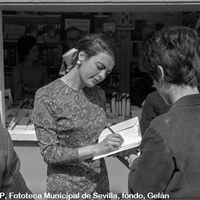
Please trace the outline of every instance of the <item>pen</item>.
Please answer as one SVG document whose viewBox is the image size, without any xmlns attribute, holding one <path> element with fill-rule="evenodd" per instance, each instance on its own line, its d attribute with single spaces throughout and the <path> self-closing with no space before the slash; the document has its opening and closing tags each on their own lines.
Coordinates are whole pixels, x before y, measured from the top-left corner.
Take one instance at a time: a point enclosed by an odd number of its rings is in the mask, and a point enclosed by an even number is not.
<svg viewBox="0 0 200 200">
<path fill-rule="evenodd" d="M 116 155 L 116 158 L 123 163 L 126 167 L 130 169 L 129 166 L 129 165 L 128 161 L 124 158 L 123 158 L 118 155 Z M 107 128 L 114 134 L 115 134 L 114 129 L 113 131 L 111 127 L 107 125 Z"/>
<path fill-rule="evenodd" d="M 107 126 L 107 127 L 112 133 L 116 133 L 109 127 L 111 126 Z"/>
</svg>

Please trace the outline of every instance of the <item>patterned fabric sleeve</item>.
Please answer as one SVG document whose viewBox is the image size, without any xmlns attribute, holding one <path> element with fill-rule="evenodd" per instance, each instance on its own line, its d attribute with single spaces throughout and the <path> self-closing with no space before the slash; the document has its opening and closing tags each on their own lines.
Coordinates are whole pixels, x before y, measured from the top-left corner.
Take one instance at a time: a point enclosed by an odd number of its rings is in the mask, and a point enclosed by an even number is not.
<svg viewBox="0 0 200 200">
<path fill-rule="evenodd" d="M 35 102 L 33 111 L 32 116 L 32 120 L 35 126 L 35 130 L 38 141 L 44 161 L 48 164 L 56 164 L 61 165 L 65 164 L 65 165 L 79 162 L 78 152 L 78 148 L 69 148 L 60 146 L 59 143 L 57 136 L 56 126 L 53 109 L 54 110 L 55 109 L 54 102 L 52 99 L 50 93 L 49 95 L 42 92 L 42 90 L 38 90 L 35 97 Z"/>
</svg>

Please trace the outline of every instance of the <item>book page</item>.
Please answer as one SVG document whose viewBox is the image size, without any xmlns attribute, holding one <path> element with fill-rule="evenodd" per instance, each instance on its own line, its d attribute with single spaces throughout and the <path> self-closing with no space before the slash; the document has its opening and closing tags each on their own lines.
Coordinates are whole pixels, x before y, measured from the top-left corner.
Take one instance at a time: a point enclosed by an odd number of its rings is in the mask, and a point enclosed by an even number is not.
<svg viewBox="0 0 200 200">
<path fill-rule="evenodd" d="M 119 149 L 106 154 L 99 155 L 94 157 L 93 160 L 94 160 L 111 155 L 112 155 L 119 152 L 132 148 L 139 146 L 141 142 L 141 138 L 142 140 L 140 129 L 138 116 L 134 118 L 130 119 L 119 123 L 115 125 L 111 126 L 111 129 L 116 132 L 120 134 L 124 140 L 123 144 L 122 145 Z M 106 129 L 105 128 L 101 134 L 100 134 L 98 142 L 99 143 L 104 139 L 110 134 L 114 134 L 107 128 Z"/>
</svg>

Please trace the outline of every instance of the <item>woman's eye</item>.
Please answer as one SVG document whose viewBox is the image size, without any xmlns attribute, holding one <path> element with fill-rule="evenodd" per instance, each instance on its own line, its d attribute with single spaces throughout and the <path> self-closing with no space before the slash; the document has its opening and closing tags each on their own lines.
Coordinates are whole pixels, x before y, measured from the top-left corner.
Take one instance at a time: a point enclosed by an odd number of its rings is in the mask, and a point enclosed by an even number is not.
<svg viewBox="0 0 200 200">
<path fill-rule="evenodd" d="M 97 65 L 97 67 L 99 70 L 103 70 L 105 68 L 103 66 Z"/>
</svg>

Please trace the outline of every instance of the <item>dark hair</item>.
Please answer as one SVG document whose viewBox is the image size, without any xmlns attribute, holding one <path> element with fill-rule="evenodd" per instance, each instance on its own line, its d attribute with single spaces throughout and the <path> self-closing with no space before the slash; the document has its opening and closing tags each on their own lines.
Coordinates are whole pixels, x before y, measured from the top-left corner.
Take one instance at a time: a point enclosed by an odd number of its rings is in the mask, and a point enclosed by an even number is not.
<svg viewBox="0 0 200 200">
<path fill-rule="evenodd" d="M 161 75 L 158 66 L 162 66 L 165 75 L 164 79 L 166 82 L 178 85 L 187 85 L 193 87 L 198 85 L 200 74 L 200 52 L 199 39 L 197 33 L 192 29 L 188 27 L 178 26 L 174 26 L 176 27 L 171 27 L 165 28 L 158 32 L 154 37 L 147 41 L 145 48 L 142 55 L 142 63 L 143 71 L 146 71 L 154 80 L 159 81 Z"/>
<path fill-rule="evenodd" d="M 17 49 L 19 56 L 20 61 L 22 61 L 26 58 L 24 57 L 29 54 L 31 48 L 36 44 L 37 44 L 37 42 L 35 38 L 33 36 L 29 35 L 24 35 L 26 36 L 21 36 L 23 37 L 19 38 L 17 46 Z"/>
<path fill-rule="evenodd" d="M 80 51 L 84 51 L 86 53 L 87 57 L 88 58 L 89 58 L 96 55 L 101 52 L 105 52 L 110 55 L 113 59 L 115 61 L 117 50 L 116 46 L 113 40 L 109 37 L 103 34 L 88 34 L 80 39 L 77 44 L 76 47 L 78 50 L 78 52 L 73 60 L 73 64 L 75 64 L 78 58 L 77 59 L 78 54 Z"/>
<path fill-rule="evenodd" d="M 64 31 L 64 38 L 66 41 L 67 37 L 66 39 L 67 36 L 67 33 L 71 31 L 78 31 L 80 34 L 80 36 L 83 34 L 82 31 L 78 28 L 74 26 L 73 26 L 71 27 L 70 27 Z"/>
</svg>

